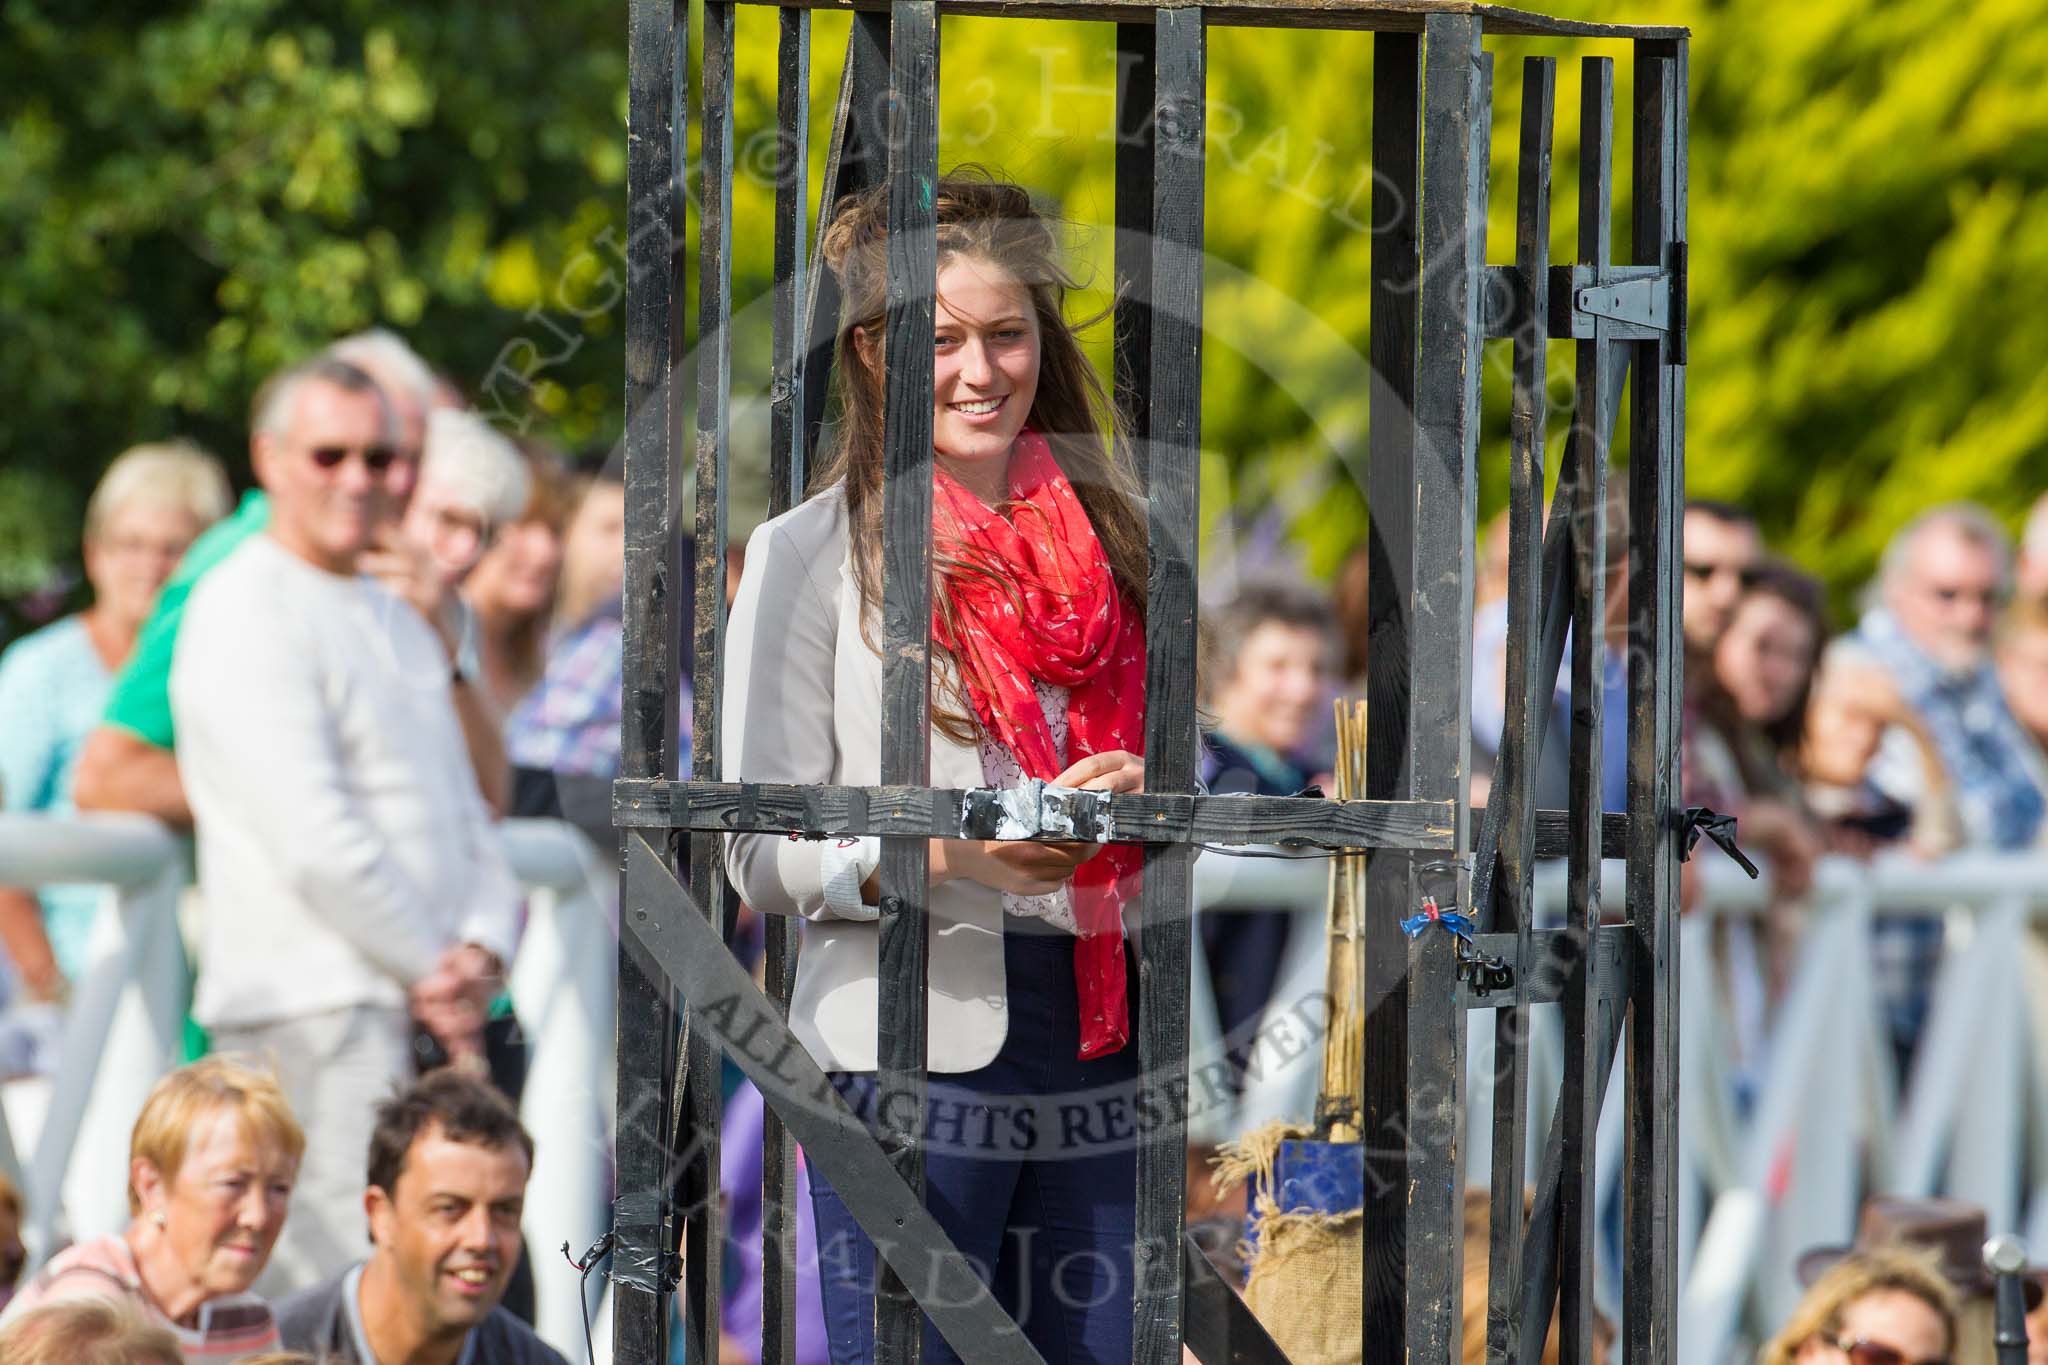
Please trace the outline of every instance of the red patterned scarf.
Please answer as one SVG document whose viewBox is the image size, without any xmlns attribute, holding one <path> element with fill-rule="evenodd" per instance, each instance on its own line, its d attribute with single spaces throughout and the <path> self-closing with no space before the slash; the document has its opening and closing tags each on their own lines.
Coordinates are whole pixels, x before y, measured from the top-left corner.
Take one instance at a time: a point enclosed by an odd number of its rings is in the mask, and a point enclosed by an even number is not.
<svg viewBox="0 0 2048 1365">
<path fill-rule="evenodd" d="M 1120 594 L 1101 544 L 1077 496 L 1040 433 L 1025 430 L 1013 446 L 1008 470 L 1010 517 L 1000 515 L 943 470 L 936 471 L 934 497 L 935 548 L 974 567 L 945 574 L 938 587 L 952 606 L 952 626 L 935 611 L 934 638 L 956 658 L 974 710 L 984 726 L 1013 752 L 1026 775 L 1050 781 L 1064 769 L 1035 691 L 1034 679 L 1069 688 L 1067 765 L 1108 750 L 1142 753 L 1146 662 L 1142 623 Z M 1122 909 L 1139 887 L 1142 849 L 1114 843 L 1080 866 L 1069 884 L 1080 933 L 1075 958 L 1083 1059 L 1114 1053 L 1128 1043 L 1129 1025 Z"/>
</svg>

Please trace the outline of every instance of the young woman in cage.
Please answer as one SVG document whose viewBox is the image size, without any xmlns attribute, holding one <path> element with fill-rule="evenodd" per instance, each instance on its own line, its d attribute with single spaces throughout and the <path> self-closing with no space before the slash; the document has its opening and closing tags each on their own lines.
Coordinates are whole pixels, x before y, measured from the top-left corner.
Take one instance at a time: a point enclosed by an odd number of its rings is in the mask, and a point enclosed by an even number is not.
<svg viewBox="0 0 2048 1365">
<path fill-rule="evenodd" d="M 934 370 L 932 786 L 1016 787 L 1035 777 L 1086 789 L 1134 792 L 1143 786 L 1146 528 L 1113 411 L 1061 308 L 1068 287 L 1055 225 L 1019 186 L 956 173 L 936 185 L 938 260 Z M 930 841 L 928 1207 L 1049 1362 L 1130 1360 L 1137 1093 L 1134 948 L 1125 941 L 1126 912 L 1135 920 L 1141 854 L 1129 845 Z M 728 629 L 724 754 L 725 780 L 872 786 L 880 775 L 886 201 L 880 189 L 842 201 L 822 245 L 844 295 L 834 374 L 841 421 L 808 500 L 753 534 Z M 873 1123 L 877 1061 L 878 840 L 808 841 L 755 833 L 728 836 L 728 870 L 749 905 L 808 919 L 789 1016 L 791 1027 L 853 1106 Z M 822 1172 L 811 1166 L 826 1321 L 835 1363 L 872 1360 L 874 1249 Z M 927 1326 L 927 1360 L 958 1360 Z"/>
</svg>

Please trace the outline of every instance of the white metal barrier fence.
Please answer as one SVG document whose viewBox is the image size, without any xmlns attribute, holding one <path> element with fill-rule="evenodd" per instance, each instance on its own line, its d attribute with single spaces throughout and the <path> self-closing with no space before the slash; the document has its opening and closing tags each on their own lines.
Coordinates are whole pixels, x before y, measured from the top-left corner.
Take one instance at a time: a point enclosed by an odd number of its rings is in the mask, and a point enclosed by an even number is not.
<svg viewBox="0 0 2048 1365">
<path fill-rule="evenodd" d="M 1984 1206 L 1992 1232 L 2021 1231 L 2037 1256 L 2048 1260 L 2048 948 L 2032 929 L 2048 912 L 2048 857 L 1967 855 L 1940 861 L 1824 859 L 1802 904 L 1777 907 L 1768 880 L 1754 882 L 1711 849 L 1701 854 L 1702 901 L 1681 923 L 1681 1297 L 1678 1333 L 1681 1365 L 1753 1360 L 1755 1347 L 1786 1319 L 1801 1293 L 1793 1267 L 1806 1248 L 1850 1243 L 1863 1197 L 1948 1195 Z M 1289 907 L 1297 931 L 1258 1039 L 1219 1039 L 1199 967 L 1195 989 L 1191 1133 L 1213 1141 L 1273 1117 L 1306 1118 L 1313 1110 L 1321 1018 L 1324 862 L 1203 857 L 1198 864 L 1197 899 L 1206 914 L 1259 905 Z M 1932 916 L 1945 924 L 1945 949 L 1909 1083 L 1901 1094 L 1878 989 L 1872 930 L 1885 919 Z M 1602 1309 L 1614 1314 L 1615 1267 L 1609 1230 L 1623 1153 L 1617 1092 L 1611 1088 L 1597 1138 Z M 1538 1007 L 1531 1042 L 1531 1170 L 1561 1081 L 1559 1011 Z M 1788 984 L 1776 1001 L 1766 1001 L 1745 951 L 1780 928 L 1796 937 Z M 1492 1028 L 1469 1029 L 1469 1134 L 1490 1131 Z M 1202 1071 L 1237 1054 L 1253 1061 L 1242 1105 L 1203 1110 Z M 1562 914 L 1563 867 L 1538 869 L 1539 916 Z M 1490 1144 L 1469 1142 L 1467 1179 L 1485 1185 Z M 1602 874 L 1605 886 L 1625 886 L 1618 863 Z"/>
<path fill-rule="evenodd" d="M 1708 854 L 1702 902 L 1683 922 L 1681 1012 L 1681 1365 L 1719 1365 L 1739 1358 L 1787 1314 L 1800 1293 L 1791 1266 L 1806 1247 L 1849 1241 L 1865 1194 L 1948 1194 L 1984 1205 L 1993 1231 L 2023 1230 L 2035 1251 L 2048 1253 L 2048 955 L 2032 926 L 2048 909 L 2048 858 L 1973 855 L 1937 862 L 1824 860 L 1804 906 L 1773 911 L 1770 889 Z M 94 881 L 109 888 L 89 957 L 66 1014 L 54 1080 L 41 1104 L 10 1104 L 0 1116 L 0 1165 L 18 1180 L 28 1201 L 31 1263 L 62 1236 L 89 1237 L 124 1226 L 128 1130 L 145 1094 L 175 1056 L 187 982 L 176 913 L 188 875 L 185 844 L 148 819 L 110 816 L 61 821 L 0 816 L 0 886 Z M 529 919 L 509 988 L 532 1051 L 522 1115 L 539 1149 L 525 1213 L 543 1337 L 574 1359 L 583 1353 L 579 1284 L 552 1248 L 589 1245 L 607 1223 L 617 882 L 607 859 L 581 832 L 563 822 L 518 820 L 500 826 L 510 862 L 528 890 Z M 1198 955 L 1194 987 L 1190 1133 L 1211 1142 L 1277 1117 L 1306 1118 L 1312 1111 L 1322 1036 L 1324 861 L 1206 857 L 1197 862 L 1197 901 L 1205 914 L 1276 905 L 1292 913 L 1295 928 L 1272 1001 L 1254 1037 L 1221 1039 Z M 1879 1005 L 1870 935 L 1883 918 L 1934 914 L 1945 921 L 1947 946 L 1911 1083 L 1899 1094 Z M 1799 945 L 1788 988 L 1771 1008 L 1769 1032 L 1745 1045 L 1727 1002 L 1743 993 L 1726 948 L 1731 929 L 1755 929 L 1771 914 L 1798 916 Z M 1538 1008 L 1532 1040 L 1532 1114 L 1548 1119 L 1562 1070 L 1556 1009 Z M 1491 1100 L 1490 1028 L 1472 1028 L 1470 1133 L 1487 1131 Z M 1598 1138 L 1604 1208 L 1614 1197 L 1620 1151 L 1618 1114 L 1606 1115 Z M 1561 904 L 1561 868 L 1539 870 L 1539 903 Z M 1489 1144 L 1472 1142 L 1467 1178 L 1483 1184 Z M 1247 1073 L 1241 1100 L 1226 1081 L 1230 1067 Z"/>
<path fill-rule="evenodd" d="M 125 1227 L 129 1130 L 151 1086 L 177 1057 L 188 980 L 178 925 L 178 904 L 190 877 L 186 843 L 152 820 L 130 816 L 93 816 L 62 820 L 0 815 L 0 886 L 93 883 L 107 888 L 87 959 L 64 1015 L 53 1078 L 0 1108 L 0 1164 L 23 1189 L 28 1215 L 24 1235 L 32 1268 L 65 1237 L 81 1240 Z M 576 827 L 552 820 L 510 820 L 498 826 L 511 867 L 526 889 L 528 918 L 507 987 L 530 1049 L 521 1117 L 537 1143 L 524 1220 L 537 1288 L 537 1330 L 562 1353 L 580 1360 L 584 1349 L 579 1280 L 553 1250 L 566 1240 L 580 1252 L 607 1226 L 610 1178 L 617 876 L 605 856 Z"/>
</svg>

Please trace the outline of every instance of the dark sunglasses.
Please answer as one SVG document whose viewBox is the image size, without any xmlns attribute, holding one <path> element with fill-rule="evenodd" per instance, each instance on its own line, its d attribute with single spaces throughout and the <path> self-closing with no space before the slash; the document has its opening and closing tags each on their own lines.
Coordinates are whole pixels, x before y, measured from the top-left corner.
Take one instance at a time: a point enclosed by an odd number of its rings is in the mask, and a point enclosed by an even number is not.
<svg viewBox="0 0 2048 1365">
<path fill-rule="evenodd" d="M 1687 577 L 1705 582 L 1722 573 L 1735 573 L 1744 589 L 1754 587 L 1759 580 L 1759 571 L 1753 567 L 1737 567 L 1729 565 L 1710 564 L 1687 561 L 1682 566 Z"/>
<path fill-rule="evenodd" d="M 388 470 L 396 460 L 397 454 L 393 448 L 382 445 L 366 447 L 320 446 L 312 447 L 309 452 L 315 465 L 324 470 L 331 470 L 339 467 L 351 453 L 359 454 L 365 467 L 373 473 L 382 473 Z"/>
<path fill-rule="evenodd" d="M 1866 1339 L 1844 1338 L 1834 1344 L 1856 1365 L 1950 1365 L 1949 1356 L 1939 1356 L 1916 1361 L 1898 1349 Z"/>
<path fill-rule="evenodd" d="M 1948 587 L 1935 587 L 1930 589 L 1933 596 L 1944 605 L 1952 605 L 1964 599 L 1990 608 L 2003 605 L 2006 599 L 2006 593 L 2000 588 L 1983 589 Z"/>
</svg>

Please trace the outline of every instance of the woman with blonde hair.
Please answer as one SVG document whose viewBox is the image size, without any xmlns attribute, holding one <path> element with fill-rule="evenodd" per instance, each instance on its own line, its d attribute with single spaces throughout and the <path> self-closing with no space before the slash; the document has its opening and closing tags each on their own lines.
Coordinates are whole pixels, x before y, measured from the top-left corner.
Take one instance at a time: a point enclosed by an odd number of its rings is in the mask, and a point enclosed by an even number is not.
<svg viewBox="0 0 2048 1365">
<path fill-rule="evenodd" d="M 88 502 L 83 535 L 84 570 L 94 598 L 86 609 L 14 641 L 0 660 L 0 811 L 61 816 L 73 812 L 72 790 L 76 759 L 86 734 L 98 725 L 116 673 L 127 658 L 159 590 L 193 540 L 230 508 L 230 486 L 218 461 L 189 443 L 175 441 L 134 447 L 112 461 Z M 85 963 L 90 930 L 101 899 L 94 888 L 53 888 L 38 898 L 16 891 L 0 891 L 0 940 L 31 1000 L 58 1001 Z"/>
<path fill-rule="evenodd" d="M 1843 1257 L 1816 1280 L 1779 1333 L 1761 1352 L 1758 1365 L 1948 1365 L 1955 1356 L 1959 1307 L 1954 1289 L 1941 1272 L 1938 1252 L 1891 1245 L 1857 1251 Z"/>
<path fill-rule="evenodd" d="M 117 1300 L 172 1333 L 186 1362 L 228 1361 L 282 1346 L 270 1307 L 248 1291 L 266 1264 L 283 1225 L 305 1138 L 274 1078 L 228 1057 L 214 1056 L 171 1072 L 152 1090 L 132 1131 L 129 1197 L 132 1219 L 126 1231 L 75 1245 L 53 1258 L 9 1306 L 8 1319 L 48 1304 L 81 1298 Z"/>
<path fill-rule="evenodd" d="M 82 1299 L 48 1305 L 14 1318 L 0 1334 L 0 1360 L 10 1365 L 184 1365 L 175 1336 L 126 1305 L 106 1300 Z"/>
<path fill-rule="evenodd" d="M 895 363 L 931 368 L 933 549 L 930 780 L 935 786 L 1020 787 L 1031 779 L 1126 793 L 1143 787 L 1146 531 L 1102 385 L 1066 320 L 1056 227 L 1020 186 L 955 173 L 933 186 L 938 248 L 933 350 Z M 1131 1359 L 1137 1063 L 1130 1036 L 1135 986 L 1123 912 L 1136 904 L 1139 852 L 1130 846 L 932 840 L 929 850 L 929 1208 L 1049 1362 Z M 844 290 L 834 378 L 842 408 L 836 443 L 804 502 L 752 535 L 732 612 L 726 663 L 723 780 L 866 786 L 880 781 L 886 197 L 879 189 L 843 201 L 824 236 L 824 254 Z M 727 867 L 749 906 L 807 920 L 789 1024 L 858 1113 L 873 1114 L 877 1100 L 879 851 L 875 839 L 801 843 L 770 835 L 732 835 Z M 875 1248 L 816 1166 L 811 1169 L 819 1244 L 846 1247 L 821 1269 L 830 1354 L 841 1365 L 872 1359 Z M 1058 1095 L 1084 1094 L 1101 1125 L 1035 1123 Z M 925 1360 L 959 1360 L 929 1329 Z"/>
</svg>

